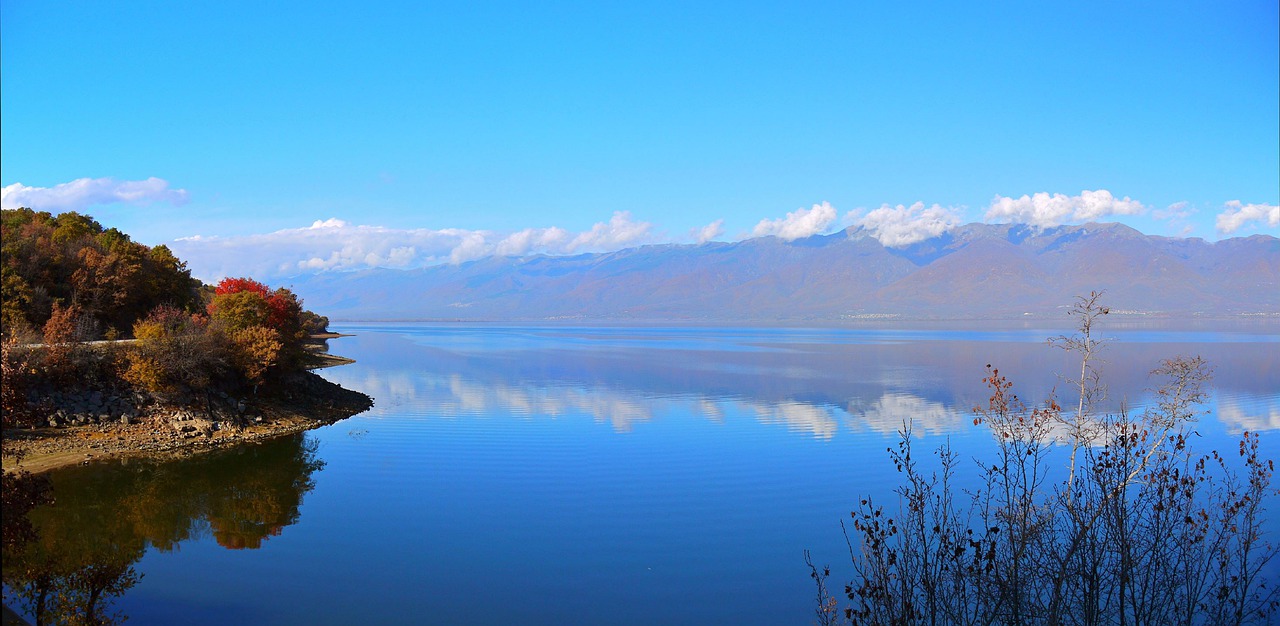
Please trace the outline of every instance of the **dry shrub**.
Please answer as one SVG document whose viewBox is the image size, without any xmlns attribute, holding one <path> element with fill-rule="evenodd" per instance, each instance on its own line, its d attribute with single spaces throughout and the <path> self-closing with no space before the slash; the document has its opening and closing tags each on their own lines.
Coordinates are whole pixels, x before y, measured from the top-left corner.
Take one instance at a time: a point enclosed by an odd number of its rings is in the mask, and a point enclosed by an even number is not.
<svg viewBox="0 0 1280 626">
<path fill-rule="evenodd" d="M 1081 398 L 1067 411 L 1053 397 L 1037 408 L 1026 407 L 1012 392 L 1012 384 L 994 368 L 984 380 L 992 392 L 987 406 L 975 409 L 979 422 L 991 429 L 997 444 L 994 460 L 977 460 L 982 486 L 971 492 L 956 487 L 959 459 L 947 444 L 935 450 L 940 469 L 926 472 L 915 455 L 909 427 L 904 427 L 898 447 L 889 453 L 904 481 L 896 491 L 903 504 L 895 517 L 867 498 L 853 514 L 853 579 L 845 589 L 849 604 L 840 615 L 825 587 L 829 571 L 808 564 L 819 587 L 819 623 L 887 624 L 1227 624 L 1266 623 L 1277 614 L 1277 594 L 1263 574 L 1276 549 L 1263 539 L 1265 501 L 1276 494 L 1271 485 L 1273 463 L 1259 457 L 1257 434 L 1245 433 L 1235 454 L 1193 452 L 1194 423 L 1207 396 L 1210 370 L 1199 356 L 1167 359 L 1152 374 L 1159 379 L 1154 406 L 1142 413 L 1102 414 L 1092 408 L 1103 392 L 1094 360 L 1100 345 L 1092 335 L 1092 325 L 1105 311 L 1094 294 L 1077 302 L 1081 333 L 1057 342 L 1081 355 L 1080 377 L 1070 381 Z"/>
</svg>

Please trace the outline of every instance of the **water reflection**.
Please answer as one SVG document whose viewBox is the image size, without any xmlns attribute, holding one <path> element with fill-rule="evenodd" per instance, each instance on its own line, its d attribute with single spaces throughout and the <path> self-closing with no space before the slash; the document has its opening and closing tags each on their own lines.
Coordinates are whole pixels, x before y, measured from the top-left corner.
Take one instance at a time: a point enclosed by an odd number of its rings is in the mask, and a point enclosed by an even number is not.
<svg viewBox="0 0 1280 626">
<path fill-rule="evenodd" d="M 850 412 L 856 415 L 854 422 L 855 428 L 863 428 L 882 434 L 894 434 L 904 427 L 904 420 L 909 420 L 913 432 L 920 434 L 942 434 L 959 430 L 970 418 L 968 412 L 917 396 L 908 393 L 892 392 L 883 395 L 865 407 L 859 407 L 857 401 L 850 403 Z"/>
<path fill-rule="evenodd" d="M 880 336 L 862 342 L 846 331 L 824 344 L 810 336 L 764 330 L 720 336 L 716 342 L 647 328 L 647 334 L 597 343 L 565 340 L 572 329 L 557 333 L 542 329 L 511 338 L 519 329 L 502 329 L 502 341 L 460 340 L 472 331 L 457 328 L 452 335 L 369 328 L 348 345 L 366 366 L 333 371 L 342 384 L 361 389 L 378 398 L 378 406 L 392 414 L 405 405 L 414 405 L 430 416 L 543 417 L 583 414 L 624 433 L 669 412 L 699 415 L 717 423 L 741 415 L 828 441 L 843 431 L 894 434 L 907 420 L 919 435 L 954 433 L 972 423 L 971 408 L 985 403 L 988 392 L 981 382 L 987 363 L 994 364 L 1015 383 L 1018 395 L 1038 403 L 1053 393 L 1070 405 L 1070 387 L 1059 374 L 1079 367 L 1067 353 L 1037 341 L 967 340 L 961 332 L 950 340 L 891 341 Z M 1215 366 L 1220 418 L 1232 432 L 1280 428 L 1277 351 L 1273 342 L 1201 343 L 1126 341 L 1122 335 L 1103 352 L 1108 395 L 1101 406 L 1106 411 L 1141 410 L 1157 383 L 1146 375 L 1160 360 L 1182 354 L 1201 354 Z"/>
<path fill-rule="evenodd" d="M 303 496 L 314 488 L 313 474 L 324 466 L 316 457 L 315 442 L 301 434 L 179 461 L 115 461 L 65 469 L 51 474 L 56 501 L 54 506 L 36 508 L 30 516 L 37 535 L 35 540 L 5 552 L 3 570 L 6 597 L 15 596 L 30 616 L 46 623 L 114 623 L 124 617 L 110 613 L 106 605 L 140 579 L 133 566 L 149 548 L 171 552 L 186 540 L 210 536 L 227 549 L 256 549 L 298 519 Z"/>
<path fill-rule="evenodd" d="M 796 401 L 785 401 L 771 404 L 745 403 L 754 414 L 759 422 L 766 424 L 783 424 L 790 430 L 810 434 L 819 439 L 831 439 L 836 434 L 838 421 L 834 415 L 839 409 Z"/>
<path fill-rule="evenodd" d="M 1238 435 L 1246 431 L 1257 432 L 1280 429 L 1280 395 L 1262 396 L 1223 395 L 1218 399 L 1217 416 L 1231 434 Z"/>
<path fill-rule="evenodd" d="M 857 337 L 742 330 L 703 338 L 651 329 L 607 336 L 506 329 L 500 337 L 453 327 L 433 336 L 368 327 L 334 347 L 358 363 L 322 371 L 325 377 L 376 396 L 373 411 L 312 433 L 330 465 L 321 474 L 312 444 L 300 438 L 174 464 L 134 463 L 77 468 L 58 476 L 58 503 L 39 524 L 45 536 L 22 560 L 5 558 L 5 580 L 32 599 L 41 588 L 52 612 L 58 597 L 74 598 L 82 614 L 89 594 L 98 593 L 94 611 L 143 572 L 147 577 L 116 603 L 141 623 L 413 623 L 427 618 L 440 623 L 558 623 L 630 621 L 637 623 L 787 623 L 812 611 L 810 580 L 795 568 L 803 547 L 831 556 L 846 549 L 838 525 L 859 493 L 890 494 L 897 476 L 882 451 L 906 418 L 935 447 L 945 432 L 966 456 L 989 444 L 984 428 L 972 426 L 968 409 L 985 401 L 984 365 L 997 364 L 1026 399 L 1042 398 L 1071 367 L 1066 354 L 1034 339 Z M 1141 402 L 1158 358 L 1200 353 L 1217 367 L 1215 406 L 1228 429 L 1269 428 L 1278 424 L 1280 354 L 1274 343 L 1177 338 L 1168 343 L 1116 341 L 1105 352 L 1112 405 Z M 1228 439 L 1216 420 L 1205 419 L 1201 429 L 1217 444 Z M 505 599 L 478 612 L 474 600 L 501 588 Z M 307 523 L 295 524 L 305 495 Z M 137 558 L 152 547 L 173 552 Z"/>
</svg>

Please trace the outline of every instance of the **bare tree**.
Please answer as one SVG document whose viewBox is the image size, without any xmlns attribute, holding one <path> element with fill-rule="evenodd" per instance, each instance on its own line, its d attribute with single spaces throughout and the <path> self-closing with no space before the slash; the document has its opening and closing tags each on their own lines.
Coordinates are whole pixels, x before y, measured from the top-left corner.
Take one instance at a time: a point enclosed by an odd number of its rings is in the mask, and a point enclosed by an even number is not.
<svg viewBox="0 0 1280 626">
<path fill-rule="evenodd" d="M 935 450 L 937 469 L 927 472 L 915 457 L 909 424 L 903 426 L 898 447 L 888 452 L 903 479 L 896 518 L 867 498 L 853 514 L 853 537 L 849 537 L 854 577 L 845 590 L 848 601 L 842 619 L 853 624 L 1075 625 L 1214 624 L 1266 623 L 1278 610 L 1277 595 L 1263 571 L 1277 551 L 1262 536 L 1266 498 L 1276 495 L 1271 486 L 1273 464 L 1259 457 L 1257 435 L 1245 432 L 1233 459 L 1217 451 L 1198 456 L 1190 446 L 1211 378 L 1210 368 L 1200 357 L 1173 357 L 1151 372 L 1158 379 L 1153 406 L 1139 414 L 1096 410 L 1105 393 L 1098 358 L 1103 345 L 1094 335 L 1095 322 L 1108 313 L 1095 292 L 1075 303 L 1079 333 L 1050 341 L 1080 356 L 1080 376 L 1072 379 L 1074 410 L 1065 411 L 1053 396 L 1032 409 L 1018 399 L 1006 377 L 989 365 L 984 381 L 992 392 L 987 406 L 975 408 L 975 423 L 988 426 L 997 442 L 993 460 L 977 462 L 981 487 L 969 492 L 956 487 L 960 461 L 947 443 Z M 819 589 L 819 623 L 835 623 L 834 600 L 826 592 L 827 569 L 820 572 L 805 555 Z"/>
</svg>

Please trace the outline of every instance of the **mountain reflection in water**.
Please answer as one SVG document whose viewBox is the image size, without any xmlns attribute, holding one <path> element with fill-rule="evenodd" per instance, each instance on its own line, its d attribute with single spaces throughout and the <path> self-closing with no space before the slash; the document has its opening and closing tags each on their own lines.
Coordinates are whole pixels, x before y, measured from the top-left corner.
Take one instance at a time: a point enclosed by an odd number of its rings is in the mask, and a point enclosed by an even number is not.
<svg viewBox="0 0 1280 626">
<path fill-rule="evenodd" d="M 56 503 L 30 513 L 38 538 L 4 556 L 3 574 L 7 597 L 16 595 L 31 616 L 43 615 L 46 622 L 114 623 L 126 616 L 108 614 L 103 606 L 110 597 L 122 594 L 139 580 L 132 566 L 151 548 L 164 552 L 177 550 L 182 541 L 211 536 L 219 546 L 235 550 L 260 548 L 263 542 L 297 521 L 303 496 L 314 488 L 313 474 L 325 465 L 316 456 L 314 441 L 301 434 L 176 461 L 116 460 L 51 472 Z"/>
<path fill-rule="evenodd" d="M 920 435 L 955 433 L 972 424 L 972 408 L 986 402 L 985 364 L 993 364 L 1014 382 L 1017 395 L 1037 403 L 1055 393 L 1069 404 L 1070 386 L 1062 375 L 1080 367 L 1070 354 L 1046 344 L 1047 331 L 1032 331 L 1024 337 L 957 339 L 957 333 L 907 340 L 891 334 L 753 329 L 719 337 L 702 329 L 443 329 L 438 333 L 425 325 L 406 327 L 407 335 L 395 336 L 393 328 L 379 327 L 357 338 L 362 361 L 372 367 L 333 371 L 341 383 L 370 393 L 384 409 L 413 403 L 443 417 L 509 415 L 518 419 L 583 414 L 624 433 L 665 413 L 701 415 L 714 422 L 741 415 L 827 440 L 843 431 L 894 435 L 907 420 Z M 1196 343 L 1166 343 L 1141 334 L 1120 335 L 1103 350 L 1103 370 L 1108 392 L 1101 409 L 1141 411 L 1150 400 L 1150 372 L 1165 358 L 1199 353 L 1214 367 L 1219 419 L 1230 433 L 1280 428 L 1280 399 L 1274 373 L 1280 370 L 1280 352 L 1274 342 L 1227 336 Z M 490 342 L 474 341 L 477 335 L 490 337 Z"/>
</svg>

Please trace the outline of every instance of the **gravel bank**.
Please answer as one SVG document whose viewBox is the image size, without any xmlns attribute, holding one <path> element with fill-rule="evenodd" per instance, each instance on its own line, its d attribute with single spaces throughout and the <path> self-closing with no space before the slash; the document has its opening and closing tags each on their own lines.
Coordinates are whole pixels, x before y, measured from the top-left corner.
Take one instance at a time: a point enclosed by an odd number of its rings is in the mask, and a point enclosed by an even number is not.
<svg viewBox="0 0 1280 626">
<path fill-rule="evenodd" d="M 364 411 L 372 406 L 372 400 L 365 394 L 345 389 L 307 371 L 297 375 L 275 390 L 246 399 L 221 398 L 196 404 L 177 404 L 155 401 L 126 415 L 128 419 L 101 420 L 97 423 L 67 424 L 28 429 L 5 429 L 3 470 L 24 470 L 37 473 L 64 466 L 123 456 L 183 457 L 209 450 L 282 436 L 333 423 Z"/>
</svg>

